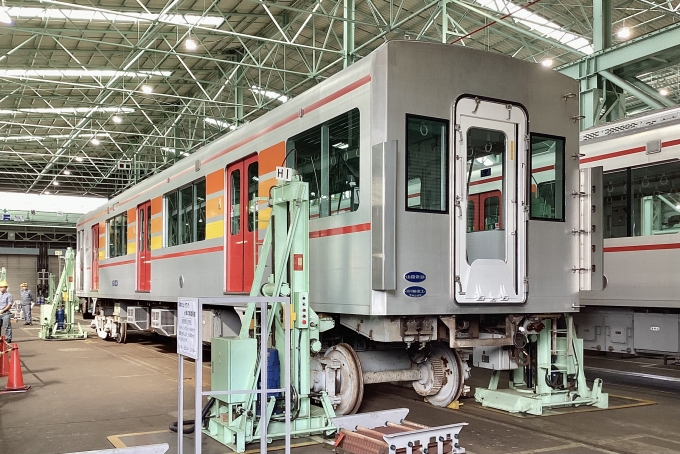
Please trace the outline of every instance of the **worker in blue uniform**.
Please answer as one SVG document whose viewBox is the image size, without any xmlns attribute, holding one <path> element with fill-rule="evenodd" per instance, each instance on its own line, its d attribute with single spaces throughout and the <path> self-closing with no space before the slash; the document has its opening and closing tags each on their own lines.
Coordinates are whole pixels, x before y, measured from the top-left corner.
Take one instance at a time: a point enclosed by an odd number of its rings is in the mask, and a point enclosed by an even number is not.
<svg viewBox="0 0 680 454">
<path fill-rule="evenodd" d="M 31 309 L 33 305 L 34 299 L 32 293 L 28 288 L 28 283 L 22 283 L 20 287 L 20 296 L 21 306 L 25 321 L 25 325 L 32 325 L 32 318 Z"/>
<path fill-rule="evenodd" d="M 10 310 L 13 304 L 12 295 L 8 291 L 8 285 L 6 281 L 0 281 L 0 333 L 2 333 L 2 327 L 5 326 L 5 335 L 7 343 L 11 343 L 12 338 L 11 315 Z"/>
</svg>

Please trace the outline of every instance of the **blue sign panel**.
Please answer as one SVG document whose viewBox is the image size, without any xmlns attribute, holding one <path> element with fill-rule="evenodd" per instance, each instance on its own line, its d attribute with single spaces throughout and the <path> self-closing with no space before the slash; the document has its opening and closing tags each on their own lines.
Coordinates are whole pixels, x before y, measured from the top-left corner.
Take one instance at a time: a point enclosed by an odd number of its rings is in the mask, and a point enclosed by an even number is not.
<svg viewBox="0 0 680 454">
<path fill-rule="evenodd" d="M 112 286 L 118 286 L 118 280 L 112 280 Z"/>
<path fill-rule="evenodd" d="M 424 273 L 417 271 L 413 271 L 406 273 L 404 276 L 405 280 L 416 283 L 418 282 L 422 282 L 426 279 L 426 275 Z"/>
<path fill-rule="evenodd" d="M 404 288 L 404 293 L 406 296 L 416 298 L 424 296 L 426 293 L 426 289 L 422 287 L 418 286 L 410 286 L 405 289 Z"/>
<path fill-rule="evenodd" d="M 2 216 L 2 220 L 5 221 L 10 221 L 11 219 L 11 215 L 9 214 L 3 214 Z"/>
</svg>

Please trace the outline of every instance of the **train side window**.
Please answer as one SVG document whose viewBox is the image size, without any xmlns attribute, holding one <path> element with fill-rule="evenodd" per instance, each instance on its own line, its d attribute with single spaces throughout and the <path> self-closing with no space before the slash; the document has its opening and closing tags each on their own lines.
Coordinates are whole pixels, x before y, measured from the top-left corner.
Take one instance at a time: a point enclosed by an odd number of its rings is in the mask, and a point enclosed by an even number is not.
<svg viewBox="0 0 680 454">
<path fill-rule="evenodd" d="M 625 169 L 620 171 L 610 172 L 604 175 L 604 184 L 605 186 L 603 207 L 604 211 L 604 230 L 603 232 L 604 238 L 617 238 L 630 236 L 628 232 L 629 223 L 628 218 L 629 209 L 628 204 L 629 197 L 628 188 L 629 170 Z"/>
<path fill-rule="evenodd" d="M 310 199 L 310 218 L 326 217 L 355 211 L 359 208 L 360 158 L 360 116 L 359 109 L 355 108 L 349 111 L 290 138 L 287 142 L 287 164 L 298 171 L 304 181 L 309 183 Z"/>
<path fill-rule="evenodd" d="M 178 191 L 167 195 L 166 196 L 167 229 L 166 227 L 167 237 L 166 245 L 169 247 L 177 245 L 179 244 L 178 227 L 179 218 L 178 203 Z"/>
<path fill-rule="evenodd" d="M 406 210 L 439 213 L 448 213 L 448 131 L 449 121 L 413 115 L 406 115 Z"/>
<path fill-rule="evenodd" d="M 202 179 L 171 193 L 165 195 L 165 199 L 167 228 L 166 229 L 167 235 L 166 246 L 172 246 L 205 240 L 206 195 L 206 184 L 204 179 Z"/>
<path fill-rule="evenodd" d="M 631 169 L 630 177 L 631 181 L 631 205 L 630 228 L 631 236 L 645 236 L 676 233 L 680 232 L 680 195 L 677 190 L 680 186 L 680 162 L 670 162 L 662 164 Z"/>
<path fill-rule="evenodd" d="M 530 217 L 534 220 L 544 220 L 565 221 L 565 138 L 531 133 L 530 184 L 531 191 L 530 202 Z"/>
<path fill-rule="evenodd" d="M 127 255 L 127 213 L 123 213 L 108 220 L 107 221 L 108 247 L 108 258 L 112 258 Z"/>
</svg>

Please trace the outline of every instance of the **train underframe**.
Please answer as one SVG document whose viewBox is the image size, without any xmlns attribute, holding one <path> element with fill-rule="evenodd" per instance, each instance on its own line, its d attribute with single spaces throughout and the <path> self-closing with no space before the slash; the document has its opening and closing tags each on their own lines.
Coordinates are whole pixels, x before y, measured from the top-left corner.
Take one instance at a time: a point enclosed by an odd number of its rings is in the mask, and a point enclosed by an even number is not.
<svg viewBox="0 0 680 454">
<path fill-rule="evenodd" d="M 371 317 L 354 315 L 319 315 L 320 319 L 331 321 L 332 329 L 323 333 L 320 352 L 311 358 L 312 393 L 327 392 L 337 414 L 350 414 L 357 411 L 363 398 L 364 386 L 370 384 L 399 382 L 411 385 L 415 391 L 434 406 L 447 407 L 471 390 L 464 384 L 471 374 L 470 362 L 479 367 L 497 370 L 525 368 L 525 374 L 531 370 L 531 349 L 527 347 L 544 326 L 540 318 L 560 316 L 496 315 Z M 125 343 L 128 330 L 151 331 L 166 336 L 174 336 L 174 309 L 170 303 L 141 303 L 96 299 L 83 299 L 83 314 L 91 315 L 92 325 L 100 338 Z M 242 315 L 232 310 L 206 308 L 203 313 L 204 343 L 209 343 L 212 337 L 236 336 L 240 328 Z"/>
</svg>

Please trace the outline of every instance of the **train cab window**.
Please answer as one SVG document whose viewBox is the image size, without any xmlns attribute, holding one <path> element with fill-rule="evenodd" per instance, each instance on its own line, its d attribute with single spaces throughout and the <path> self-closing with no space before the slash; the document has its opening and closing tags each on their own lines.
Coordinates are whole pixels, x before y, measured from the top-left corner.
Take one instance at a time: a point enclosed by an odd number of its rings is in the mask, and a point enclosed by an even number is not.
<svg viewBox="0 0 680 454">
<path fill-rule="evenodd" d="M 360 111 L 356 108 L 305 131 L 289 139 L 286 146 L 287 165 L 296 169 L 304 181 L 309 183 L 310 199 L 310 218 L 320 218 L 355 211 L 359 208 L 360 158 Z"/>
<path fill-rule="evenodd" d="M 565 155 L 565 138 L 537 134 L 531 134 L 531 149 L 530 216 L 534 220 L 545 220 L 564 221 L 565 203 L 565 179 L 564 175 Z"/>
<path fill-rule="evenodd" d="M 108 249 L 108 258 L 112 258 L 127 255 L 127 213 L 123 213 L 108 220 L 107 221 Z"/>
<path fill-rule="evenodd" d="M 406 115 L 406 210 L 411 211 L 418 211 L 438 213 L 448 213 L 448 131 L 449 125 L 448 121 L 412 115 Z"/>
<path fill-rule="evenodd" d="M 187 186 L 165 196 L 166 216 L 166 246 L 172 246 L 205 240 L 206 195 L 206 189 L 205 180 L 203 179 Z"/>
</svg>

